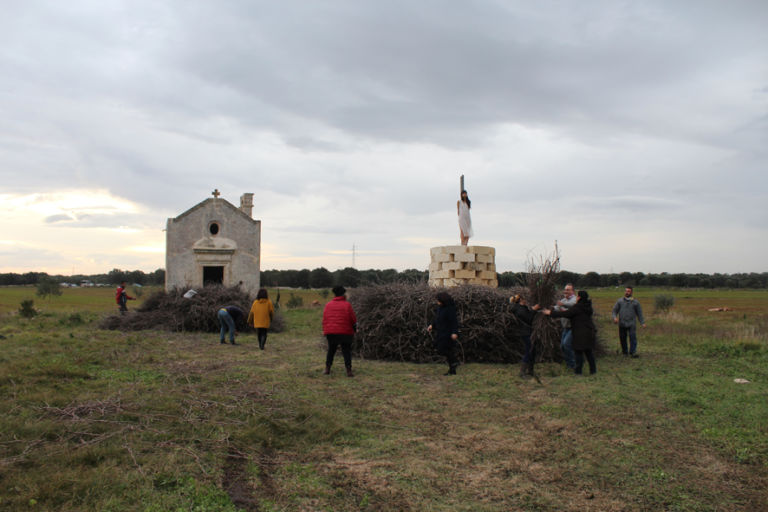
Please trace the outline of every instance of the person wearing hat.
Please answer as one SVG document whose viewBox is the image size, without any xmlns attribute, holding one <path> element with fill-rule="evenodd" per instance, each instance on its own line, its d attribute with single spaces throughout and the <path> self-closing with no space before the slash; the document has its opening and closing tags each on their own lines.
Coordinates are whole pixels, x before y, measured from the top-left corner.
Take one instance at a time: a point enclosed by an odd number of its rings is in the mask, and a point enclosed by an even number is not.
<svg viewBox="0 0 768 512">
<path fill-rule="evenodd" d="M 558 311 L 554 311 L 547 309 L 542 311 L 545 315 L 549 315 L 553 318 L 566 318 L 570 319 L 573 333 L 573 348 L 575 353 L 576 365 L 574 372 L 578 375 L 582 375 L 582 369 L 585 356 L 589 364 L 590 370 L 590 374 L 596 374 L 596 364 L 593 352 L 596 345 L 596 329 L 593 320 L 593 307 L 587 291 L 581 290 L 577 294 L 578 298 L 576 304 L 569 309 Z"/>
<path fill-rule="evenodd" d="M 520 334 L 524 344 L 524 354 L 521 361 L 520 374 L 520 378 L 529 378 L 534 376 L 534 366 L 536 354 L 531 338 L 532 332 L 532 323 L 540 307 L 537 303 L 532 308 L 527 305 L 526 301 L 519 293 L 509 298 L 512 312 L 516 319 L 520 320 Z"/>
<path fill-rule="evenodd" d="M 353 377 L 351 362 L 351 349 L 355 334 L 357 321 L 355 313 L 351 305 L 345 298 L 346 289 L 342 286 L 337 286 L 332 289 L 335 297 L 325 305 L 323 314 L 322 327 L 328 342 L 328 347 L 324 374 L 329 375 L 338 346 L 341 345 L 342 352 L 348 377 Z"/>
</svg>

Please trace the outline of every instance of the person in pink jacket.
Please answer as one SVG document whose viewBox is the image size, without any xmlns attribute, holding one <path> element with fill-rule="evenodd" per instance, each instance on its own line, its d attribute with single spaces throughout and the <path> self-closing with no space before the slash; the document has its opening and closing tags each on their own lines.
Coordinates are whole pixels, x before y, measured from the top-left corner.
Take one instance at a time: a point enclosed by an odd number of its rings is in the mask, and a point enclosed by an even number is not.
<svg viewBox="0 0 768 512">
<path fill-rule="evenodd" d="M 329 374 L 337 348 L 340 344 L 348 377 L 354 377 L 351 365 L 351 350 L 357 323 L 356 315 L 351 305 L 345 298 L 346 289 L 342 286 L 337 286 L 333 288 L 334 297 L 324 308 L 322 324 L 324 334 L 328 341 L 328 347 L 324 374 Z"/>
</svg>

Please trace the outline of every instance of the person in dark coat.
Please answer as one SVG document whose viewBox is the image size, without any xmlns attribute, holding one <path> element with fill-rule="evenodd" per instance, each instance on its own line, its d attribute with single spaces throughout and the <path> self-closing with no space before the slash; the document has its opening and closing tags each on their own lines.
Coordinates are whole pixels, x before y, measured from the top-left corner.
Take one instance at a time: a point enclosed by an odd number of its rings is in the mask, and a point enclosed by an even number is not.
<svg viewBox="0 0 768 512">
<path fill-rule="evenodd" d="M 590 366 L 590 374 L 596 374 L 596 364 L 593 352 L 596 345 L 596 331 L 592 316 L 593 316 L 593 310 L 592 303 L 587 292 L 583 290 L 578 292 L 578 300 L 576 304 L 569 309 L 560 311 L 542 310 L 544 314 L 549 315 L 554 318 L 566 318 L 570 319 L 573 333 L 573 347 L 576 357 L 576 364 L 575 373 L 581 375 L 585 356 Z"/>
<path fill-rule="evenodd" d="M 341 345 L 347 376 L 354 377 L 351 364 L 351 354 L 354 335 L 357 329 L 357 318 L 351 305 L 345 298 L 346 289 L 342 286 L 337 286 L 332 289 L 335 297 L 327 303 L 324 309 L 322 323 L 323 332 L 328 342 L 328 348 L 326 356 L 326 365 L 324 374 L 329 375 L 335 354 L 339 345 Z"/>
<path fill-rule="evenodd" d="M 455 348 L 458 337 L 458 322 L 454 299 L 446 292 L 441 292 L 437 294 L 437 308 L 432 322 L 427 328 L 428 332 L 436 332 L 434 343 L 438 353 L 446 357 L 449 367 L 448 372 L 444 375 L 455 375 L 459 362 L 455 355 Z"/>
<path fill-rule="evenodd" d="M 534 366 L 536 354 L 531 338 L 532 332 L 532 324 L 535 316 L 541 307 L 537 304 L 532 307 L 527 306 L 525 299 L 518 294 L 510 298 L 510 302 L 512 313 L 520 322 L 520 334 L 524 343 L 524 354 L 521 362 L 520 375 L 521 378 L 529 378 L 534 376 Z"/>
</svg>

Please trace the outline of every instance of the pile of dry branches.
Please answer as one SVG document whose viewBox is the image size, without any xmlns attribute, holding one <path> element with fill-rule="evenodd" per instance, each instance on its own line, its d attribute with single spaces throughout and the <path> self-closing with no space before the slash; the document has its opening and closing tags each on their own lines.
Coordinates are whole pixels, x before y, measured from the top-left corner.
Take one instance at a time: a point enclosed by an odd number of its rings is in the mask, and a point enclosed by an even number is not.
<svg viewBox="0 0 768 512">
<path fill-rule="evenodd" d="M 149 296 L 137 310 L 124 315 L 112 315 L 102 320 L 100 327 L 104 329 L 127 331 L 144 330 L 191 331 L 215 332 L 220 329 L 217 314 L 219 308 L 227 306 L 236 306 L 243 310 L 247 317 L 253 300 L 248 294 L 237 287 L 207 286 L 196 290 L 197 294 L 190 298 L 184 298 L 185 289 L 175 289 L 168 292 L 160 291 Z M 276 312 L 270 330 L 278 333 L 284 329 L 284 320 L 280 313 Z M 246 325 L 239 325 L 238 329 L 245 331 Z"/>
<path fill-rule="evenodd" d="M 359 288 L 349 297 L 358 317 L 358 330 L 355 340 L 355 352 L 363 358 L 419 362 L 434 362 L 443 360 L 434 349 L 432 337 L 425 329 L 432 321 L 436 307 L 436 295 L 439 290 L 423 284 L 410 284 L 401 283 Z M 460 329 L 458 356 L 465 362 L 484 362 L 507 363 L 520 361 L 524 352 L 524 345 L 520 336 L 521 326 L 509 307 L 510 290 L 500 290 L 479 286 L 463 286 L 447 290 L 455 300 Z M 555 360 L 560 357 L 558 324 L 547 318 L 541 321 L 551 324 L 556 336 L 540 337 L 537 342 L 537 352 L 542 360 Z"/>
<path fill-rule="evenodd" d="M 538 257 L 530 256 L 527 262 L 526 285 L 517 292 L 521 294 L 530 306 L 538 304 L 545 308 L 554 305 L 557 301 L 559 293 L 557 280 L 560 270 L 560 256 L 558 247 L 556 242 L 552 255 Z M 561 333 L 561 324 L 543 315 L 539 314 L 534 317 L 531 339 L 533 343 L 559 346 Z"/>
</svg>

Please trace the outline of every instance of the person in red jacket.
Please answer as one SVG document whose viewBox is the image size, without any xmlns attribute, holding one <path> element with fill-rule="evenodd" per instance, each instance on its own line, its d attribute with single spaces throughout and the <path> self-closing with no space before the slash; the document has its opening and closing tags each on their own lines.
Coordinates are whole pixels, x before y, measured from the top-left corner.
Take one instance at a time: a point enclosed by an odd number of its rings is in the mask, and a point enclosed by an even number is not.
<svg viewBox="0 0 768 512">
<path fill-rule="evenodd" d="M 346 289 L 342 286 L 337 286 L 332 289 L 335 297 L 324 307 L 322 325 L 324 334 L 328 341 L 328 349 L 326 359 L 326 366 L 324 374 L 329 374 L 337 348 L 340 344 L 348 377 L 354 377 L 351 365 L 351 349 L 357 322 L 355 313 L 351 305 L 345 298 Z"/>
<path fill-rule="evenodd" d="M 118 306 L 119 310 L 121 314 L 125 314 L 128 310 L 127 309 L 127 300 L 135 300 L 135 298 L 128 295 L 126 291 L 126 281 L 121 281 L 120 285 L 116 290 L 116 302 Z"/>
</svg>

